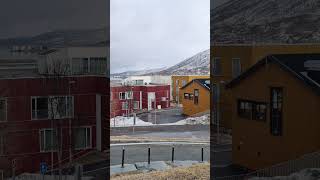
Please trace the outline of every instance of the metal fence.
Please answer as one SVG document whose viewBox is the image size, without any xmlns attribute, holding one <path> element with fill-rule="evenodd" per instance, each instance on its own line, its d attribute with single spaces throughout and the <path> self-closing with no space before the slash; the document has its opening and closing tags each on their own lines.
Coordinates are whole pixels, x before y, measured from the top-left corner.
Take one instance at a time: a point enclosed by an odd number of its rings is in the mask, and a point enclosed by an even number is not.
<svg viewBox="0 0 320 180">
<path fill-rule="evenodd" d="M 258 170 L 250 173 L 239 175 L 220 177 L 215 178 L 215 179 L 220 180 L 242 180 L 249 179 L 253 177 L 267 177 L 284 176 L 288 176 L 293 173 L 309 168 L 320 168 L 320 152 L 315 152 L 308 154 L 304 155 L 299 158 L 292 160 L 287 161 L 270 167 Z"/>
</svg>

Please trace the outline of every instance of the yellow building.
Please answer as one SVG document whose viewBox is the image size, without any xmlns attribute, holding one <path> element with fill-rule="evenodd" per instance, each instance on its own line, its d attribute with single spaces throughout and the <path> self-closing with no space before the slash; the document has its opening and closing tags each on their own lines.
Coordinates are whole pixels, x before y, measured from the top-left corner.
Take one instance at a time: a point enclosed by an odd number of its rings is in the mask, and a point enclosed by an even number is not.
<svg viewBox="0 0 320 180">
<path fill-rule="evenodd" d="M 232 123 L 231 121 L 232 117 L 231 94 L 230 90 L 227 90 L 224 88 L 227 83 L 238 76 L 249 68 L 253 65 L 259 60 L 270 54 L 290 54 L 313 53 L 320 53 L 320 45 L 314 44 L 268 44 L 258 45 L 260 44 L 252 45 L 213 45 L 210 50 L 211 52 L 211 66 L 210 70 L 211 78 L 211 84 L 213 82 L 220 91 L 219 102 L 219 109 L 220 125 L 228 129 L 232 129 Z"/>
<path fill-rule="evenodd" d="M 277 54 L 267 56 L 259 61 L 248 70 L 226 85 L 226 87 L 232 91 L 232 120 L 233 124 L 232 135 L 232 153 L 233 163 L 243 166 L 252 170 L 270 167 L 270 166 L 300 157 L 306 154 L 319 151 L 320 147 L 320 123 L 319 119 L 320 115 L 319 108 L 320 110 L 320 74 L 319 72 L 320 54 Z"/>
<path fill-rule="evenodd" d="M 185 86 L 188 83 L 194 79 L 206 79 L 210 78 L 209 75 L 173 75 L 172 78 L 172 98 L 175 103 L 181 104 L 180 100 L 182 99 L 182 94 L 179 92 L 181 87 Z"/>
<path fill-rule="evenodd" d="M 181 103 L 183 106 L 183 114 L 190 116 L 209 111 L 210 107 L 210 79 L 194 79 L 188 83 L 180 89 L 180 94 L 182 94 L 183 98 L 181 98 Z"/>
</svg>

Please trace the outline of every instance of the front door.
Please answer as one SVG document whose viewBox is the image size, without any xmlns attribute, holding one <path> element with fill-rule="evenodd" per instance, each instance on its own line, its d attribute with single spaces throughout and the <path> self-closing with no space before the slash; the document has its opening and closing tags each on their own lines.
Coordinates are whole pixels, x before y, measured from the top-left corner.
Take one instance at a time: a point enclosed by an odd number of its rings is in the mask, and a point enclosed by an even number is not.
<svg viewBox="0 0 320 180">
<path fill-rule="evenodd" d="M 281 136 L 282 134 L 282 114 L 283 96 L 283 92 L 282 88 L 271 88 L 271 92 L 270 111 L 270 128 L 271 134 L 277 136 Z"/>
<path fill-rule="evenodd" d="M 154 105 L 153 105 L 155 102 L 155 92 L 148 92 L 148 109 L 149 111 L 153 109 Z"/>
</svg>

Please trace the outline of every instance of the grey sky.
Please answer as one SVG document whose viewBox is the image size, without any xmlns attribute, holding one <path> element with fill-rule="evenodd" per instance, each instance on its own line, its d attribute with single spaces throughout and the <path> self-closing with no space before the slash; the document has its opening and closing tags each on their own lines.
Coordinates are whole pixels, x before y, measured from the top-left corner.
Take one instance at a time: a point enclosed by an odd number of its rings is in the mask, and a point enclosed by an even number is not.
<svg viewBox="0 0 320 180">
<path fill-rule="evenodd" d="M 204 50 L 209 49 L 210 39 L 210 18 L 209 14 L 210 6 L 210 0 L 111 0 L 111 73 L 129 70 L 135 70 L 165 67 L 173 65 Z"/>
<path fill-rule="evenodd" d="M 0 8 L 0 19 L 1 25 L 0 34 L 0 38 L 16 37 L 17 36 L 33 36 L 44 32 L 63 29 L 91 29 L 105 27 L 109 19 L 107 16 L 108 5 L 107 0 L 2 0 Z"/>
</svg>

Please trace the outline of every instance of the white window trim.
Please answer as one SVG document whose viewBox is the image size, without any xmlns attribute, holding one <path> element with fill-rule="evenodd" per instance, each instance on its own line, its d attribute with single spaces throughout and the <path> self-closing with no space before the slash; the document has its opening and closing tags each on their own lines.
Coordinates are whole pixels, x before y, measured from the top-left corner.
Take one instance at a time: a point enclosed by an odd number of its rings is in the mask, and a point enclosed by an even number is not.
<svg viewBox="0 0 320 180">
<path fill-rule="evenodd" d="M 0 100 L 4 100 L 5 102 L 5 119 L 4 120 L 0 120 L 0 123 L 3 123 L 8 121 L 8 105 L 7 98 L 5 97 L 0 97 Z"/>
<path fill-rule="evenodd" d="M 41 147 L 41 131 L 44 131 L 44 135 L 46 130 L 51 130 L 53 133 L 54 129 L 52 128 L 42 128 L 44 129 L 39 129 L 39 148 L 41 153 L 56 152 L 58 152 L 58 146 L 56 150 L 42 150 Z M 57 141 L 59 144 L 58 140 Z M 45 141 L 45 138 L 44 139 Z"/>
<path fill-rule="evenodd" d="M 74 150 L 81 150 L 92 149 L 92 127 L 90 126 L 80 126 L 73 129 L 87 128 L 90 129 L 90 146 L 85 147 L 81 148 L 74 148 Z M 87 130 L 86 133 L 87 135 Z"/>
<path fill-rule="evenodd" d="M 132 103 L 137 103 L 138 104 L 136 109 L 135 106 L 133 104 L 133 109 L 137 110 L 138 109 L 140 109 L 140 102 L 139 101 L 135 101 Z"/>
<path fill-rule="evenodd" d="M 127 93 L 123 92 L 119 92 L 119 100 L 124 100 L 126 99 L 126 94 Z M 123 94 L 124 93 L 125 95 L 124 99 L 123 99 L 121 94 Z"/>
<path fill-rule="evenodd" d="M 127 100 L 128 98 L 129 100 L 133 99 L 133 91 L 129 91 L 125 92 L 127 94 L 125 95 Z M 131 93 L 131 97 L 129 98 L 128 94 Z"/>
<path fill-rule="evenodd" d="M 130 108 L 128 108 L 128 102 L 126 101 L 121 103 L 121 109 L 123 110 L 128 110 Z M 124 103 L 127 104 L 126 108 L 127 107 L 126 109 L 124 109 L 123 106 Z"/>
<path fill-rule="evenodd" d="M 61 119 L 74 118 L 74 108 L 75 110 L 74 101 L 74 96 L 70 95 L 71 96 L 67 95 L 56 95 L 54 96 L 31 96 L 31 100 L 30 104 L 31 110 L 31 118 L 29 119 L 34 120 L 51 120 L 52 118 L 50 118 L 50 114 L 49 112 L 51 111 L 49 107 L 49 98 L 62 97 L 66 98 L 65 99 L 65 103 L 67 104 L 67 97 L 71 97 L 72 99 L 72 112 L 71 116 L 64 116 L 60 118 L 53 118 L 55 119 Z M 35 99 L 36 99 L 35 109 L 36 108 L 37 110 L 37 99 L 40 98 L 47 98 L 48 100 L 48 117 L 46 118 L 38 118 L 36 113 L 35 115 L 37 117 L 33 118 L 32 115 L 32 100 Z"/>
</svg>

